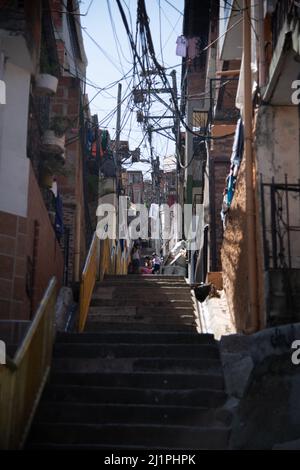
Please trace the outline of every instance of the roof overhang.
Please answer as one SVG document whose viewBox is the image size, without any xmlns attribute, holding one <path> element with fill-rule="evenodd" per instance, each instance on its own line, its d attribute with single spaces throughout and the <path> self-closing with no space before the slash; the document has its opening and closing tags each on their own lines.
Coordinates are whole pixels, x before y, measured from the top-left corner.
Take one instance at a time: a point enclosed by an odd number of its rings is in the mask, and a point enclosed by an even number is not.
<svg viewBox="0 0 300 470">
<path fill-rule="evenodd" d="M 268 103 L 279 106 L 293 105 L 292 100 L 292 96 L 293 92 L 292 83 L 300 77 L 300 49 L 299 32 L 300 26 L 299 26 L 293 30 L 288 30 L 288 28 L 283 28 L 273 55 L 269 71 L 269 75 L 270 79 L 264 95 L 263 100 Z"/>
<path fill-rule="evenodd" d="M 242 12 L 244 0 L 239 0 L 239 2 L 232 0 L 232 4 L 228 6 L 228 2 L 221 0 L 220 5 L 220 20 L 219 29 L 220 37 L 219 42 L 220 56 L 221 60 L 242 60 L 243 29 L 243 12 Z"/>
</svg>

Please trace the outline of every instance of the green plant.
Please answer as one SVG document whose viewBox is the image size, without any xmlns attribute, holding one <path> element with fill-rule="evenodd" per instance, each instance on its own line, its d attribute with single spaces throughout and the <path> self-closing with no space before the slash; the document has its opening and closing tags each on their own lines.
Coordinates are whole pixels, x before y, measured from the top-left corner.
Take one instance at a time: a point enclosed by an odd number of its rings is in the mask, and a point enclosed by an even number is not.
<svg viewBox="0 0 300 470">
<path fill-rule="evenodd" d="M 65 134 L 67 129 L 69 128 L 71 123 L 69 118 L 68 118 L 64 116 L 55 116 L 51 118 L 50 123 L 49 129 L 54 131 L 55 135 L 59 137 L 61 137 Z"/>
<path fill-rule="evenodd" d="M 45 44 L 43 41 L 41 48 L 40 57 L 40 69 L 41 73 L 44 73 L 52 75 L 58 77 L 59 73 L 59 65 L 57 62 L 53 62 L 50 57 Z"/>
<path fill-rule="evenodd" d="M 46 173 L 54 175 L 59 175 L 68 176 L 69 172 L 68 171 L 65 167 L 65 163 L 62 157 L 58 155 L 53 155 L 55 156 L 48 156 L 42 161 L 41 165 L 41 169 L 42 173 Z"/>
</svg>

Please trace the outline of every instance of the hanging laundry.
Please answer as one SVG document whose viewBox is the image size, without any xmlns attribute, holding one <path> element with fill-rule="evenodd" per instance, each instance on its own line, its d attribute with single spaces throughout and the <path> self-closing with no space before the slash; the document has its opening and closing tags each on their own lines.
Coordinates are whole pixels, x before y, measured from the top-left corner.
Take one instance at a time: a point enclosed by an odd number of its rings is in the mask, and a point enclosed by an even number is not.
<svg viewBox="0 0 300 470">
<path fill-rule="evenodd" d="M 233 198 L 235 187 L 236 178 L 231 174 L 227 177 L 227 202 L 228 206 L 230 206 Z"/>
<path fill-rule="evenodd" d="M 101 146 L 104 152 L 105 151 L 106 151 L 108 147 L 109 141 L 109 134 L 107 130 L 102 130 Z"/>
<path fill-rule="evenodd" d="M 237 123 L 234 140 L 232 151 L 231 160 L 232 165 L 237 165 L 239 166 L 243 156 L 244 139 L 243 124 L 242 118 L 240 118 Z"/>
<path fill-rule="evenodd" d="M 177 46 L 176 47 L 176 55 L 182 57 L 186 57 L 187 53 L 187 39 L 182 35 L 178 37 L 176 41 Z"/>
<path fill-rule="evenodd" d="M 150 207 L 149 213 L 149 217 L 153 219 L 158 219 L 159 215 L 159 205 L 155 203 L 152 203 Z"/>
<path fill-rule="evenodd" d="M 89 143 L 90 143 L 94 142 L 95 138 L 95 130 L 93 128 L 89 128 L 87 131 L 87 136 Z"/>
</svg>

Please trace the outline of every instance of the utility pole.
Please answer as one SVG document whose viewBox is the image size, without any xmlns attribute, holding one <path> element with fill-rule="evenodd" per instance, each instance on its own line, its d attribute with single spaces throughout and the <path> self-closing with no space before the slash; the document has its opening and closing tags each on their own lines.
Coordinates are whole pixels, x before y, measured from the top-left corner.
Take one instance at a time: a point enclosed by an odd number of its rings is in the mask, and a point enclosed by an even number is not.
<svg viewBox="0 0 300 470">
<path fill-rule="evenodd" d="M 116 131 L 115 152 L 115 160 L 117 171 L 117 177 L 120 175 L 118 175 L 120 167 L 119 154 L 120 141 L 121 125 L 121 101 L 122 89 L 122 85 L 120 82 L 118 85 L 117 107 L 117 112 Z"/>
<path fill-rule="evenodd" d="M 120 83 L 118 84 L 117 107 L 116 133 L 115 147 L 114 150 L 114 159 L 116 170 L 116 231 L 117 229 L 116 237 L 118 240 L 119 228 L 119 199 L 120 191 L 121 169 L 121 164 L 119 152 L 120 144 L 121 122 L 121 106 L 122 84 Z"/>
<path fill-rule="evenodd" d="M 180 193 L 181 188 L 180 187 L 180 167 L 179 163 L 181 159 L 180 150 L 180 119 L 177 112 L 178 106 L 177 84 L 176 75 L 176 70 L 172 70 L 171 74 L 172 78 L 173 89 L 174 111 L 174 127 L 173 131 L 175 138 L 175 149 L 177 164 L 177 170 L 176 174 L 177 176 L 176 181 L 177 191 L 177 202 L 181 204 L 182 203 Z"/>
<path fill-rule="evenodd" d="M 176 153 L 180 143 L 180 122 L 177 110 L 178 105 L 177 102 L 177 93 L 176 72 L 174 69 L 171 74 L 173 83 L 172 84 L 172 88 L 158 88 L 142 89 L 141 94 L 153 94 L 157 99 L 160 102 L 170 111 L 171 115 L 162 117 L 148 116 L 148 119 L 173 119 L 174 123 L 172 126 L 167 126 L 155 128 L 150 123 L 148 126 L 148 132 L 151 156 L 152 178 L 152 182 L 153 194 L 155 198 L 155 202 L 160 206 L 161 202 L 160 179 L 160 169 L 159 158 L 154 159 L 153 155 L 152 140 L 152 133 L 155 132 L 160 133 L 159 131 L 167 129 L 172 129 L 175 136 L 176 148 Z M 173 98 L 174 103 L 173 107 L 165 102 L 159 95 L 162 93 L 171 93 Z M 160 217 L 160 210 L 159 212 L 159 219 L 158 223 L 161 224 Z"/>
</svg>

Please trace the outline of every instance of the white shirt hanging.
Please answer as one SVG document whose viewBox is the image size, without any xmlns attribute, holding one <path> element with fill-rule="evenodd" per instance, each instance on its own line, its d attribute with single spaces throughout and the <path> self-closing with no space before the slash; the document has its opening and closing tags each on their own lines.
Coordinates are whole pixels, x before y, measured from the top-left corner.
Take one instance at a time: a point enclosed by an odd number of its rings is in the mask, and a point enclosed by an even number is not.
<svg viewBox="0 0 300 470">
<path fill-rule="evenodd" d="M 177 46 L 176 47 L 176 54 L 177 56 L 186 57 L 187 53 L 187 39 L 182 35 L 178 37 L 176 41 Z"/>
</svg>

